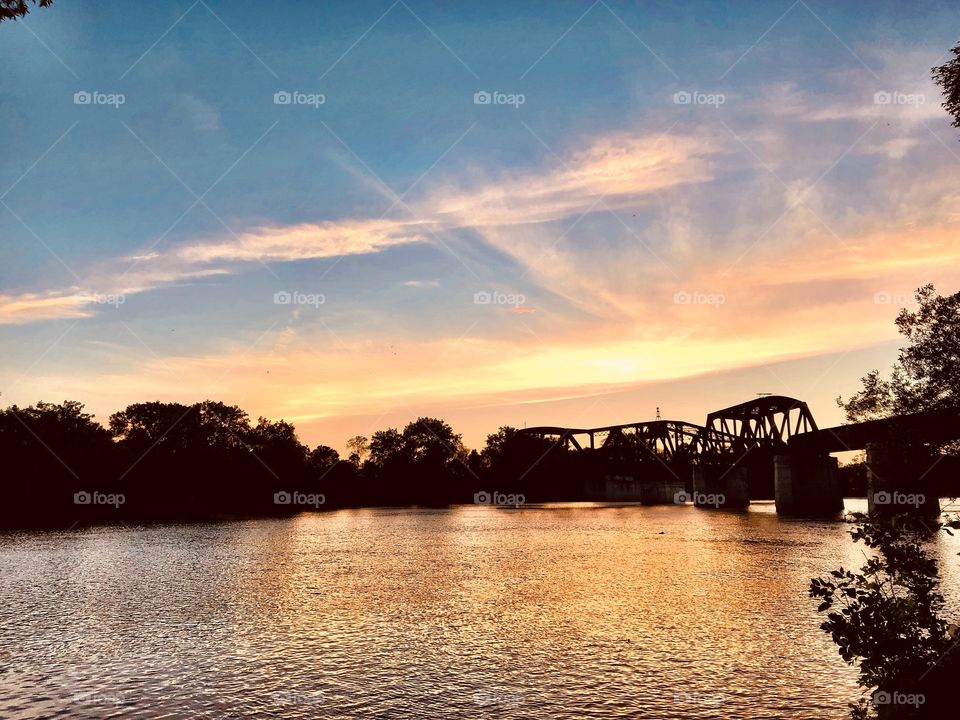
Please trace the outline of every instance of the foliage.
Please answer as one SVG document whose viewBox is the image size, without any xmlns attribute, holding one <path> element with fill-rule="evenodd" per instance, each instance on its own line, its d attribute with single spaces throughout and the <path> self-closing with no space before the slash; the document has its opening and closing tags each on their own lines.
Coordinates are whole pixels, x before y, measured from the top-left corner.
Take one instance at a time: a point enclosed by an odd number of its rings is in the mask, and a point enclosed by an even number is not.
<svg viewBox="0 0 960 720">
<path fill-rule="evenodd" d="M 933 80 L 942 87 L 944 99 L 942 106 L 954 119 L 953 126 L 960 127 L 960 43 L 951 49 L 953 56 L 946 64 L 932 68 Z"/>
<path fill-rule="evenodd" d="M 349 461 L 358 467 L 369 452 L 369 443 L 366 437 L 358 435 L 351 438 L 347 441 L 346 445 L 349 455 Z"/>
<path fill-rule="evenodd" d="M 845 402 L 838 397 L 838 404 L 845 409 L 847 419 L 852 422 L 928 410 L 960 407 L 960 292 L 947 296 L 938 296 L 933 285 L 929 284 L 916 291 L 918 307 L 914 312 L 903 308 L 896 319 L 897 330 L 908 340 L 908 345 L 901 349 L 890 379 L 885 379 L 875 369 L 862 379 L 863 388 Z"/>
<path fill-rule="evenodd" d="M 433 505 L 468 501 L 471 471 L 467 463 L 468 455 L 461 438 L 446 422 L 435 418 L 421 417 L 407 425 L 402 432 L 394 428 L 374 432 L 368 444 L 369 457 L 362 467 L 363 473 L 376 497 L 385 504 L 420 504 Z"/>
<path fill-rule="evenodd" d="M 25 16 L 29 11 L 29 7 L 26 0 L 0 0 L 0 22 Z M 30 0 L 33 4 L 42 8 L 51 6 L 54 0 Z"/>
<path fill-rule="evenodd" d="M 956 626 L 948 624 L 944 616 L 944 600 L 939 591 L 939 576 L 936 562 L 927 555 L 925 547 L 941 526 L 913 516 L 874 516 L 856 515 L 857 526 L 851 533 L 855 542 L 861 542 L 873 552 L 858 573 L 841 567 L 827 577 L 812 579 L 809 596 L 822 600 L 818 611 L 827 613 L 827 620 L 820 626 L 837 644 L 839 653 L 846 662 L 859 667 L 859 685 L 873 690 L 870 700 L 852 706 L 851 718 L 912 718 L 927 717 L 949 706 L 952 684 L 948 681 L 960 667 L 955 646 Z M 947 532 L 960 525 L 955 519 L 942 525 Z"/>
<path fill-rule="evenodd" d="M 523 495 L 527 502 L 591 499 L 583 479 L 601 474 L 602 458 L 591 450 L 571 451 L 562 444 L 505 426 L 489 436 L 481 452 L 466 450 L 461 435 L 443 420 L 422 416 L 401 429 L 389 428 L 347 441 L 348 460 L 326 444 L 307 448 L 290 422 L 259 417 L 254 425 L 242 408 L 211 400 L 188 404 L 153 401 L 134 403 L 110 416 L 105 428 L 76 401 L 0 410 L 0 454 L 6 462 L 1 488 L 9 502 L 0 505 L 0 526 L 66 526 L 76 522 L 181 520 L 287 514 L 296 511 L 366 506 L 437 506 L 472 502 L 479 492 Z M 75 493 L 96 491 L 125 496 L 123 507 L 76 507 Z M 322 507 L 279 503 L 276 494 L 297 492 L 323 498 Z"/>
</svg>

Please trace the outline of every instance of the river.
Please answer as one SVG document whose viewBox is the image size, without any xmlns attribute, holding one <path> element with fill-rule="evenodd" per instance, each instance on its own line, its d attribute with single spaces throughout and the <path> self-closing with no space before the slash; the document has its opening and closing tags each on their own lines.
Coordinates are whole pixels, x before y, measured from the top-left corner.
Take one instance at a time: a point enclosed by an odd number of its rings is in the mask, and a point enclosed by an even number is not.
<svg viewBox="0 0 960 720">
<path fill-rule="evenodd" d="M 508 509 L 470 505 L 443 510 L 373 509 L 302 515 L 287 519 L 0 534 L 0 718 L 604 718 L 841 718 L 858 693 L 855 671 L 842 662 L 807 594 L 808 580 L 838 566 L 860 566 L 862 548 L 850 542 L 843 522 L 779 519 L 771 504 L 759 503 L 744 512 L 707 511 L 687 506 L 648 507 L 565 504 Z M 951 560 L 946 593 L 956 598 L 955 539 L 943 538 L 936 553 Z"/>
</svg>

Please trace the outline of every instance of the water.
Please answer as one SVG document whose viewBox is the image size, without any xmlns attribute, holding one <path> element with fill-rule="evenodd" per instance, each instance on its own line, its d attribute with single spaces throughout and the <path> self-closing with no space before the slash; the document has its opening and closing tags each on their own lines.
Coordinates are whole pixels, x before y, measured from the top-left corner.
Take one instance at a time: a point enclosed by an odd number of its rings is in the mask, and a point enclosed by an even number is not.
<svg viewBox="0 0 960 720">
<path fill-rule="evenodd" d="M 232 523 L 0 534 L 0 718 L 242 718 L 841 718 L 847 702 L 859 694 L 854 673 L 837 655 L 806 592 L 809 579 L 839 565 L 857 566 L 863 559 L 841 523 L 781 520 L 763 503 L 742 514 L 685 508 L 565 504 L 512 510 L 470 506 L 443 510 L 361 510 Z M 945 538 L 938 549 L 945 559 L 958 550 Z"/>
</svg>

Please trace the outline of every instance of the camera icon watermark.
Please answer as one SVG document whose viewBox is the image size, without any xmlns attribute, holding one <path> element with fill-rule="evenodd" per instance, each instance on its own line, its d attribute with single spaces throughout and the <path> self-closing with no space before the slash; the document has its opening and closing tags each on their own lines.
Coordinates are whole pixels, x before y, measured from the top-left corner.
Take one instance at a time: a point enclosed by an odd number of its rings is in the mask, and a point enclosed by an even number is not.
<svg viewBox="0 0 960 720">
<path fill-rule="evenodd" d="M 474 105 L 504 105 L 511 106 L 517 109 L 526 102 L 525 94 L 519 93 L 506 93 L 498 91 L 494 91 L 490 92 L 481 90 L 474 93 L 473 98 Z"/>
<path fill-rule="evenodd" d="M 73 501 L 75 505 L 108 505 L 117 508 L 125 503 L 125 495 L 121 493 L 106 493 L 95 491 L 79 491 L 73 494 Z"/>
<path fill-rule="evenodd" d="M 525 495 L 520 493 L 504 493 L 496 491 L 489 492 L 485 491 L 479 491 L 474 494 L 474 504 L 501 506 L 509 506 L 518 507 L 526 503 Z"/>
<path fill-rule="evenodd" d="M 76 105 L 100 105 L 113 107 L 117 109 L 126 102 L 125 94 L 119 93 L 106 93 L 98 91 L 88 91 L 82 90 L 74 93 L 72 102 Z"/>
<path fill-rule="evenodd" d="M 725 303 L 725 295 L 721 293 L 711 293 L 681 290 L 674 293 L 673 298 L 673 303 L 679 305 L 703 305 L 718 308 Z"/>
<path fill-rule="evenodd" d="M 520 307 L 526 304 L 526 298 L 523 294 L 515 293 L 505 293 L 497 291 L 479 291 L 474 293 L 473 298 L 474 305 L 495 305 L 515 307 Z"/>
<path fill-rule="evenodd" d="M 309 506 L 318 508 L 326 502 L 325 494 L 319 493 L 305 493 L 297 491 L 277 491 L 273 497 L 275 505 L 301 506 Z"/>
<path fill-rule="evenodd" d="M 292 91 L 278 91 L 274 93 L 273 99 L 274 105 L 284 105 L 307 106 L 317 109 L 326 103 L 326 96 L 321 93 L 306 93 L 296 90 Z"/>
<path fill-rule="evenodd" d="M 875 105 L 903 105 L 918 108 L 926 103 L 926 95 L 918 93 L 905 93 L 897 91 L 877 91 L 872 98 Z"/>
<path fill-rule="evenodd" d="M 279 291 L 273 294 L 273 303 L 277 305 L 306 305 L 318 308 L 326 302 L 325 295 L 320 293 L 305 293 L 298 291 Z"/>
<path fill-rule="evenodd" d="M 673 95 L 673 102 L 677 105 L 699 105 L 710 106 L 717 108 L 725 103 L 726 99 L 724 94 L 720 93 L 706 93 L 699 91 L 679 91 Z"/>
</svg>

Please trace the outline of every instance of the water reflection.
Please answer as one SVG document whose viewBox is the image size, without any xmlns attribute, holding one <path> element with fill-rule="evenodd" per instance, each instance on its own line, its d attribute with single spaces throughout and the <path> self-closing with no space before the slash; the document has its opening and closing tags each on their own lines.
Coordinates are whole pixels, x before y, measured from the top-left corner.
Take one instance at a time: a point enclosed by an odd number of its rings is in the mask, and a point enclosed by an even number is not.
<svg viewBox="0 0 960 720">
<path fill-rule="evenodd" d="M 854 673 L 840 661 L 805 593 L 809 578 L 842 564 L 856 567 L 863 559 L 841 523 L 779 519 L 769 505 L 755 505 L 747 512 L 708 512 L 689 507 L 614 507 L 576 504 L 504 510 L 475 506 L 441 510 L 361 510 L 215 525 L 168 526 L 0 536 L 0 644 L 3 648 L 0 717 L 219 717 L 264 715 L 283 718 L 436 717 L 573 718 L 844 717 L 846 701 L 858 694 Z M 945 539 L 938 550 L 952 559 L 956 541 Z"/>
</svg>

